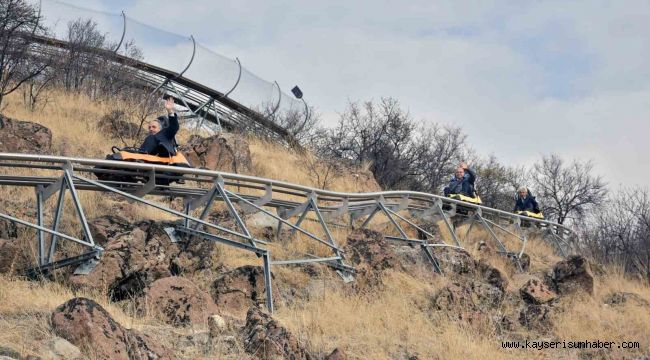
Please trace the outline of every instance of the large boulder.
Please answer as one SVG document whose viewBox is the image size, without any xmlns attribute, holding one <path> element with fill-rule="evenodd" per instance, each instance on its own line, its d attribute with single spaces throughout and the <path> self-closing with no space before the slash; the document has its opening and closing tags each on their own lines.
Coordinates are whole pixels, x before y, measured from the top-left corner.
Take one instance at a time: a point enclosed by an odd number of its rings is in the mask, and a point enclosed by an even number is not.
<svg viewBox="0 0 650 360">
<path fill-rule="evenodd" d="M 105 250 L 100 262 L 88 275 L 72 275 L 69 280 L 74 286 L 94 289 L 109 293 L 112 300 L 117 301 L 142 295 L 147 287 L 155 281 L 159 279 L 182 273 L 190 273 L 215 264 L 216 245 L 212 242 L 197 239 L 173 243 L 163 228 L 174 224 L 167 224 L 150 221 L 131 223 L 125 219 L 113 216 L 108 216 L 91 221 L 91 230 L 97 238 L 98 243 L 104 243 Z"/>
<path fill-rule="evenodd" d="M 0 152 L 28 153 L 45 154 L 49 153 L 52 145 L 52 134 L 49 129 L 39 124 L 33 122 L 16 120 L 0 115 Z"/>
<path fill-rule="evenodd" d="M 556 263 L 553 269 L 550 280 L 551 286 L 561 295 L 583 291 L 593 296 L 594 286 L 594 279 L 589 262 L 583 256 L 575 255 Z"/>
<path fill-rule="evenodd" d="M 505 294 L 504 290 L 482 281 L 470 280 L 450 283 L 437 292 L 431 299 L 432 310 L 443 311 L 451 318 L 470 322 L 474 322 L 480 319 L 484 319 L 488 312 L 499 308 L 501 304 Z"/>
<path fill-rule="evenodd" d="M 346 360 L 348 359 L 347 355 L 344 351 L 339 348 L 335 348 L 330 354 L 325 357 L 325 360 Z"/>
<path fill-rule="evenodd" d="M 539 305 L 531 304 L 525 306 L 520 310 L 519 319 L 518 318 L 520 324 L 529 330 L 533 330 L 542 333 L 547 333 L 552 329 L 553 325 L 551 307 L 546 304 Z"/>
<path fill-rule="evenodd" d="M 347 239 L 347 243 L 344 249 L 346 254 L 346 258 L 354 265 L 357 270 L 357 276 L 361 283 L 373 286 L 382 284 L 381 276 L 384 271 L 388 269 L 400 268 L 400 263 L 391 245 L 386 241 L 381 233 L 366 229 L 357 229 L 350 233 Z"/>
<path fill-rule="evenodd" d="M 501 271 L 482 260 L 475 261 L 466 251 L 454 248 L 439 248 L 434 252 L 441 266 L 444 275 L 450 278 L 452 282 L 433 295 L 431 299 L 432 310 L 444 311 L 450 318 L 466 321 L 471 323 L 484 320 L 490 312 L 500 308 L 505 297 L 508 284 L 507 278 Z"/>
<path fill-rule="evenodd" d="M 237 268 L 222 275 L 213 282 L 211 290 L 211 294 L 218 308 L 236 317 L 243 318 L 248 310 L 251 306 L 262 306 L 266 301 L 266 294 L 263 267 L 248 265 Z M 277 294 L 277 290 L 272 292 Z"/>
<path fill-rule="evenodd" d="M 313 358 L 305 348 L 294 335 L 270 316 L 255 307 L 251 307 L 247 313 L 246 320 L 246 324 L 242 330 L 243 340 L 246 352 L 247 352 L 260 359 L 278 359 L 278 358 L 299 360 L 303 359 L 308 360 Z"/>
<path fill-rule="evenodd" d="M 452 247 L 436 247 L 432 249 L 433 255 L 437 258 L 443 274 L 448 275 L 459 276 L 472 275 L 476 268 L 476 262 L 466 250 Z"/>
<path fill-rule="evenodd" d="M 221 133 L 221 134 L 209 137 L 202 137 L 194 135 L 180 148 L 192 165 L 195 167 L 234 173 L 250 173 L 252 168 L 252 163 L 249 145 L 242 136 L 230 133 Z"/>
<path fill-rule="evenodd" d="M 547 287 L 546 284 L 539 279 L 535 278 L 531 278 L 521 287 L 519 291 L 522 298 L 526 303 L 531 304 L 538 304 L 536 305 L 547 303 L 553 301 L 557 296 L 554 292 Z"/>
<path fill-rule="evenodd" d="M 55 309 L 51 316 L 51 322 L 54 333 L 82 349 L 86 356 L 96 359 L 174 359 L 176 355 L 153 339 L 134 330 L 126 329 L 116 322 L 104 308 L 92 300 L 84 298 L 73 298 Z"/>
<path fill-rule="evenodd" d="M 186 326 L 194 324 L 205 324 L 209 316 L 216 311 L 216 306 L 209 294 L 201 290 L 193 283 L 189 280 L 181 277 L 169 277 L 157 280 L 148 288 L 144 297 L 138 301 L 138 306 L 141 311 L 145 311 L 162 319 L 164 322 L 173 326 Z"/>
</svg>

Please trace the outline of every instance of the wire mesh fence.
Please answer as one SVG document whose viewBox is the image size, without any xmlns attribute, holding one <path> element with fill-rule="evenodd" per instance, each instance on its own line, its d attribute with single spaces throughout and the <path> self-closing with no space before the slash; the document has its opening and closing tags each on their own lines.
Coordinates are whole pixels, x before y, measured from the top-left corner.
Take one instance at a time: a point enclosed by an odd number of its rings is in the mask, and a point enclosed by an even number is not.
<svg viewBox="0 0 650 360">
<path fill-rule="evenodd" d="M 176 34 L 144 23 L 127 15 L 123 12 L 119 14 L 97 11 L 55 0 L 43 0 L 33 5 L 39 7 L 50 36 L 58 40 L 71 42 L 72 33 L 69 28 L 76 22 L 92 21 L 95 30 L 103 36 L 102 47 L 125 56 L 133 56 L 133 46 L 137 47 L 138 60 L 177 74 L 187 79 L 214 90 L 225 97 L 238 103 L 293 133 L 304 123 L 309 115 L 307 104 L 290 93 L 283 91 L 276 82 L 264 80 L 242 65 L 240 59 L 233 59 L 215 52 L 192 37 Z"/>
</svg>

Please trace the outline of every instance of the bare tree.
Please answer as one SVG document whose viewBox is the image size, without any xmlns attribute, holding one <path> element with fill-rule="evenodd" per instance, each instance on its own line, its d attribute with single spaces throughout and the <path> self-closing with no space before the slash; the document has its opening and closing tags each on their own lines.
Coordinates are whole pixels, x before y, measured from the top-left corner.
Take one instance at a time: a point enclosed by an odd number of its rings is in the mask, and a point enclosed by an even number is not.
<svg viewBox="0 0 650 360">
<path fill-rule="evenodd" d="M 531 178 L 541 200 L 543 210 L 547 217 L 555 218 L 558 223 L 562 224 L 569 218 L 582 218 L 587 210 L 601 205 L 607 194 L 606 184 L 601 177 L 592 175 L 593 165 L 591 161 L 584 162 L 574 161 L 567 165 L 558 155 L 553 154 L 549 156 L 544 156 L 540 162 L 535 164 L 531 173 Z"/>
<path fill-rule="evenodd" d="M 635 187 L 634 188 L 620 189 L 607 200 L 606 205 L 602 207 L 591 216 L 587 222 L 588 230 L 583 238 L 583 247 L 594 257 L 601 262 L 610 263 L 617 263 L 623 266 L 627 272 L 640 274 L 650 280 L 650 195 L 647 188 Z"/>
<path fill-rule="evenodd" d="M 411 163 L 418 158 L 419 149 L 412 141 L 414 132 L 416 128 L 408 113 L 401 109 L 398 102 L 391 98 L 383 98 L 379 104 L 369 101 L 362 104 L 350 103 L 346 111 L 342 114 L 338 125 L 329 131 L 319 150 L 321 155 L 350 160 L 357 165 L 366 162 L 371 163 L 371 170 L 380 186 L 384 188 L 403 188 L 408 186 L 408 178 L 413 175 Z"/>
<path fill-rule="evenodd" d="M 515 194 L 518 187 L 525 184 L 525 176 L 526 170 L 522 167 L 509 167 L 499 162 L 495 155 L 491 155 L 486 159 L 478 159 L 474 161 L 474 167 L 479 175 L 476 182 L 476 187 L 484 205 L 495 208 L 510 211 L 514 208 Z"/>
<path fill-rule="evenodd" d="M 343 169 L 343 165 L 340 160 L 328 158 L 319 157 L 313 153 L 307 152 L 300 158 L 300 165 L 307 169 L 308 173 L 312 180 L 316 183 L 318 187 L 324 190 L 329 189 L 333 181 L 342 174 Z"/>
<path fill-rule="evenodd" d="M 441 126 L 437 124 L 422 127 L 418 132 L 414 140 L 418 148 L 418 157 L 412 166 L 420 170 L 418 176 L 413 178 L 409 187 L 410 189 L 435 193 L 441 192 L 458 163 L 467 158 L 468 152 L 466 145 L 466 136 L 460 127 L 445 126 Z M 419 171 L 414 169 L 412 173 Z"/>
<path fill-rule="evenodd" d="M 102 71 L 101 67 L 98 67 L 99 58 L 95 51 L 99 49 L 104 49 L 106 40 L 104 34 L 100 33 L 97 27 L 97 23 L 90 19 L 77 19 L 68 23 L 67 41 L 69 45 L 67 51 L 66 56 L 63 60 L 60 73 L 65 90 L 80 91 L 92 74 Z"/>
<path fill-rule="evenodd" d="M 5 96 L 16 90 L 24 83 L 39 75 L 49 66 L 49 62 L 45 61 L 34 51 L 37 46 L 32 39 L 32 35 L 43 35 L 46 31 L 42 24 L 40 15 L 35 8 L 23 0 L 0 0 L 0 106 Z"/>
<path fill-rule="evenodd" d="M 36 111 L 39 105 L 41 105 L 41 109 L 47 104 L 48 100 L 47 96 L 43 96 L 52 86 L 57 75 L 55 69 L 50 66 L 38 75 L 29 80 L 23 84 L 23 101 L 26 107 L 31 111 Z"/>
</svg>

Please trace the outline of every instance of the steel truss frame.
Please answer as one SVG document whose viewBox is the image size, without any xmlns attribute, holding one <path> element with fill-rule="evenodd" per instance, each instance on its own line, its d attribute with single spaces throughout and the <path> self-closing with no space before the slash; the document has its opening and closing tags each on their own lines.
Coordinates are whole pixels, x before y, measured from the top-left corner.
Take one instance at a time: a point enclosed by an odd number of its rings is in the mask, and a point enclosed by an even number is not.
<svg viewBox="0 0 650 360">
<path fill-rule="evenodd" d="M 264 271 L 267 308 L 273 312 L 271 267 L 286 265 L 322 264 L 331 267 L 346 281 L 352 281 L 356 269 L 345 262 L 345 254 L 331 230 L 335 220 L 349 215 L 349 227 L 367 228 L 379 215 L 388 220 L 383 223 L 385 239 L 397 244 L 418 247 L 436 273 L 442 274 L 441 262 L 435 255 L 434 248 L 446 247 L 463 249 L 463 245 L 475 224 L 482 226 L 497 246 L 500 253 L 514 258 L 518 262 L 524 253 L 527 237 L 521 223 L 526 222 L 541 226 L 564 257 L 569 246 L 568 238 L 573 232 L 564 226 L 549 221 L 527 218 L 514 214 L 425 193 L 401 191 L 373 193 L 340 193 L 255 177 L 206 170 L 102 160 L 21 154 L 0 153 L 0 168 L 46 170 L 60 174 L 56 177 L 11 175 L 0 171 L 0 186 L 32 186 L 36 192 L 36 224 L 1 212 L 0 218 L 37 230 L 38 257 L 35 268 L 28 270 L 32 274 L 49 271 L 64 266 L 77 266 L 77 273 L 86 274 L 94 268 L 103 252 L 103 248 L 94 243 L 78 191 L 97 191 L 115 194 L 132 202 L 137 202 L 173 215 L 183 221 L 175 227 L 175 233 L 184 235 L 185 241 L 196 239 L 215 242 L 252 253 L 261 258 Z M 284 236 L 280 229 L 287 227 L 290 231 L 287 240 L 293 241 L 299 232 L 306 241 L 311 241 L 330 251 L 331 255 L 304 254 L 297 258 L 273 259 L 268 242 L 253 236 L 247 223 L 248 214 L 261 213 L 278 221 L 277 237 Z M 81 239 L 60 232 L 59 228 L 66 192 L 70 194 L 83 235 Z M 92 180 L 91 174 L 109 173 L 146 175 L 146 183 L 132 183 Z M 90 251 L 67 258 L 56 259 L 57 241 L 71 241 L 87 247 Z M 211 221 L 208 217 L 216 200 L 222 202 L 235 226 L 235 230 Z M 426 222 L 432 221 L 448 230 L 453 240 L 453 245 L 448 243 L 416 223 L 416 219 Z M 155 179 L 183 175 L 187 180 L 210 185 L 198 187 L 158 185 Z M 184 198 L 184 211 L 178 211 L 152 200 L 155 196 L 180 197 Z M 44 223 L 44 211 L 46 200 L 58 193 L 52 224 L 48 228 Z M 513 236 L 521 241 L 521 248 L 510 252 L 498 234 Z M 461 239 L 455 224 L 465 218 L 471 223 Z M 318 223 L 320 235 L 306 229 L 305 220 Z M 419 232 L 424 239 L 414 239 L 407 234 L 409 229 Z M 48 243 L 44 234 L 50 234 Z"/>
</svg>

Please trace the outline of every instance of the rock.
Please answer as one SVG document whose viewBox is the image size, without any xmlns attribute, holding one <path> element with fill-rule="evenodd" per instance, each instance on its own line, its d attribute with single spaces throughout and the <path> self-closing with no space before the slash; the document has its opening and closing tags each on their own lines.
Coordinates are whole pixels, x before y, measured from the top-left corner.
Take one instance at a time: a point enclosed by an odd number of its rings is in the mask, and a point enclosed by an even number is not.
<svg viewBox="0 0 650 360">
<path fill-rule="evenodd" d="M 501 271 L 493 267 L 486 262 L 481 260 L 476 263 L 476 267 L 477 277 L 482 280 L 488 284 L 493 286 L 502 292 L 505 292 L 508 284 L 507 278 L 505 276 Z"/>
<path fill-rule="evenodd" d="M 551 277 L 552 287 L 561 295 L 583 291 L 593 296 L 594 284 L 594 280 L 589 263 L 583 256 L 573 255 L 566 259 L 559 262 L 554 266 Z"/>
<path fill-rule="evenodd" d="M 494 285 L 479 279 L 473 280 L 464 279 L 450 283 L 444 287 L 433 296 L 431 300 L 431 305 L 434 310 L 443 311 L 447 313 L 451 318 L 471 322 L 482 318 L 490 311 L 499 308 L 504 299 L 505 291 L 505 287 L 501 287 L 503 283 L 498 282 Z"/>
<path fill-rule="evenodd" d="M 78 347 L 72 344 L 68 341 L 62 338 L 56 337 L 51 339 L 41 346 L 41 351 L 40 355 L 41 359 L 46 360 L 65 360 L 80 359 L 82 356 L 81 352 Z"/>
<path fill-rule="evenodd" d="M 219 308 L 234 316 L 243 318 L 248 310 L 251 306 L 260 306 L 266 303 L 266 295 L 263 268 L 258 266 L 252 266 L 248 265 L 233 270 L 224 274 L 214 281 L 211 290 L 212 297 Z M 272 293 L 278 294 L 277 290 Z"/>
<path fill-rule="evenodd" d="M 147 312 L 155 315 L 166 323 L 173 326 L 187 326 L 193 324 L 204 324 L 210 314 L 216 311 L 216 306 L 209 294 L 201 290 L 193 283 L 189 280 L 181 277 L 168 277 L 154 281 L 146 291 L 145 296 L 137 301 L 139 311 L 143 313 Z"/>
<path fill-rule="evenodd" d="M 194 167 L 233 173 L 250 173 L 252 168 L 252 163 L 249 145 L 243 137 L 232 133 L 221 133 L 220 135 L 204 138 L 194 134 L 180 149 Z"/>
<path fill-rule="evenodd" d="M 130 221 L 123 217 L 115 215 L 109 215 L 93 219 L 88 222 L 89 228 L 94 241 L 101 246 L 105 246 L 110 240 L 130 232 L 134 229 L 134 225 Z"/>
<path fill-rule="evenodd" d="M 381 233 L 366 229 L 358 229 L 353 231 L 348 235 L 347 242 L 345 249 L 347 259 L 354 265 L 357 270 L 357 278 L 360 282 L 370 286 L 382 285 L 381 276 L 385 269 L 401 268 L 397 257 L 392 248 L 386 241 Z"/>
<path fill-rule="evenodd" d="M 446 275 L 450 274 L 461 275 L 469 275 L 473 273 L 476 267 L 475 261 L 466 250 L 450 247 L 439 247 L 431 249 L 434 255 L 439 261 L 442 272 Z"/>
<path fill-rule="evenodd" d="M 282 326 L 269 315 L 264 313 L 256 307 L 252 307 L 247 311 L 246 324 L 242 330 L 242 333 L 245 351 L 260 359 L 273 359 L 280 358 L 297 360 L 302 359 L 308 360 L 313 358 L 295 336 Z"/>
<path fill-rule="evenodd" d="M 0 273 L 13 274 L 23 273 L 22 271 L 33 266 L 36 266 L 36 260 L 30 257 L 32 253 L 26 241 L 16 239 L 14 240 L 6 240 L 0 239 Z"/>
<path fill-rule="evenodd" d="M 607 295 L 604 299 L 604 303 L 610 305 L 615 305 L 630 304 L 632 303 L 639 306 L 643 306 L 647 307 L 650 306 L 650 302 L 647 301 L 637 294 L 633 293 L 625 292 L 614 292 Z"/>
<path fill-rule="evenodd" d="M 521 265 L 521 270 L 523 270 L 523 272 L 527 272 L 530 268 L 530 261 L 531 261 L 530 257 L 527 253 L 523 253 L 519 260 L 519 264 Z M 512 258 L 508 258 L 512 261 L 514 260 Z M 513 264 L 516 266 L 517 266 L 517 264 Z"/>
<path fill-rule="evenodd" d="M 115 321 L 105 309 L 92 300 L 84 298 L 73 298 L 60 306 L 52 313 L 51 322 L 54 333 L 81 348 L 85 356 L 98 359 L 174 359 L 175 355 L 169 350 L 151 338 L 136 331 L 123 328 L 120 324 Z"/>
<path fill-rule="evenodd" d="M 146 134 L 146 129 L 141 130 L 139 125 L 123 120 L 127 115 L 121 110 L 114 110 L 103 116 L 99 123 L 99 128 L 103 133 L 108 135 L 113 138 L 120 139 L 130 139 L 135 138 L 138 133 L 138 130 L 140 130 L 140 135 Z"/>
<path fill-rule="evenodd" d="M 0 360 L 7 359 L 21 359 L 22 357 L 20 353 L 11 348 L 3 346 L 0 346 Z"/>
<path fill-rule="evenodd" d="M 212 338 L 216 338 L 220 336 L 220 335 L 229 328 L 225 320 L 220 315 L 214 314 L 208 317 L 208 323 L 209 333 Z"/>
<path fill-rule="evenodd" d="M 556 299 L 557 295 L 548 288 L 545 283 L 540 280 L 536 278 L 532 278 L 527 281 L 519 290 L 521 296 L 524 301 L 529 304 L 538 304 L 536 305 L 547 303 L 555 299 Z"/>
<path fill-rule="evenodd" d="M 551 320 L 550 313 L 550 306 L 543 304 L 545 305 L 528 305 L 523 308 L 520 312 L 519 319 L 519 323 L 523 326 L 530 330 L 538 331 L 544 333 L 548 332 L 552 328 L 553 324 Z"/>
<path fill-rule="evenodd" d="M 174 225 L 149 221 L 131 223 L 121 217 L 107 216 L 91 221 L 91 230 L 97 237 L 99 242 L 105 242 L 105 250 L 101 260 L 94 270 L 87 275 L 72 275 L 69 280 L 74 287 L 82 287 L 107 292 L 113 301 L 142 296 L 146 288 L 156 280 L 184 273 L 191 273 L 201 269 L 216 267 L 217 252 L 216 243 L 197 239 L 173 243 L 163 228 Z"/>
<path fill-rule="evenodd" d="M 46 154 L 50 153 L 52 141 L 52 134 L 49 129 L 39 124 L 33 122 L 16 120 L 0 115 L 0 152 L 25 153 Z"/>
<path fill-rule="evenodd" d="M 337 348 L 335 348 L 330 354 L 325 357 L 325 360 L 347 360 L 347 355 L 341 349 Z"/>
</svg>

